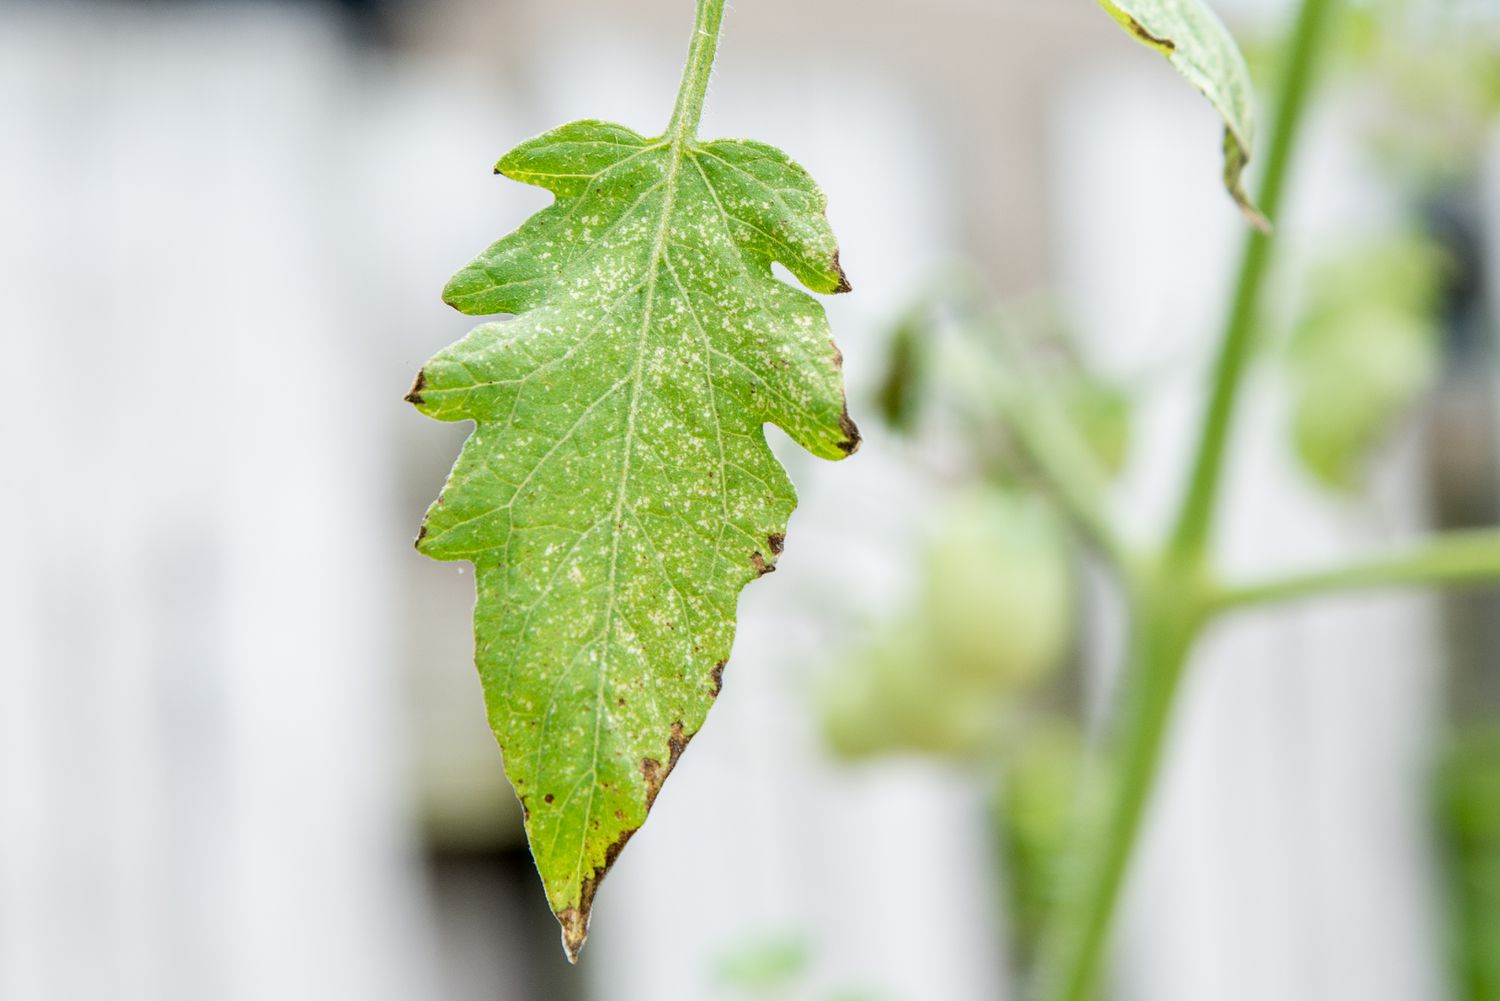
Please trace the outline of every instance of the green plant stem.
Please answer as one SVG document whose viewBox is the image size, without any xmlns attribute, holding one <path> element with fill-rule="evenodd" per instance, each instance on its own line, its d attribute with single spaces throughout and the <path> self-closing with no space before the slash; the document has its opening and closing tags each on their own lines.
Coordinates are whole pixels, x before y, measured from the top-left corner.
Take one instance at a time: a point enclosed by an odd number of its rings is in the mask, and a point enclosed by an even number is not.
<svg viewBox="0 0 1500 1001">
<path fill-rule="evenodd" d="M 670 141 L 681 144 L 695 137 L 702 115 L 705 98 L 717 52 L 726 0 L 698 0 L 692 39 L 673 113 L 666 134 Z"/>
<path fill-rule="evenodd" d="M 1156 781 L 1177 694 L 1195 638 L 1212 608 L 1208 552 L 1227 442 L 1253 340 L 1261 290 L 1271 262 L 1271 237 L 1253 229 L 1247 234 L 1236 287 L 1214 367 L 1205 420 L 1178 517 L 1166 549 L 1156 566 L 1132 581 L 1132 644 L 1122 683 L 1125 697 L 1114 738 L 1114 754 L 1104 793 L 1104 809 L 1086 812 L 1080 843 L 1086 851 L 1081 893 L 1063 907 L 1050 945 L 1044 996 L 1060 1001 L 1091 1001 L 1099 982 L 1109 934 Z M 1329 19 L 1339 0 L 1302 0 L 1285 66 L 1257 203 L 1272 218 L 1278 213 Z M 1095 827 L 1089 819 L 1105 818 Z"/>
<path fill-rule="evenodd" d="M 1301 599 L 1330 592 L 1380 588 L 1500 584 L 1500 529 L 1448 532 L 1422 544 L 1342 566 L 1323 569 L 1229 587 L 1221 591 L 1214 601 L 1215 610 Z"/>
<path fill-rule="evenodd" d="M 1102 508 L 1101 501 L 1107 491 L 1107 483 L 1071 424 L 1044 399 L 1034 397 L 1015 406 L 1002 405 L 1006 425 L 1029 463 L 1064 513 L 1094 548 L 1122 573 L 1128 573 L 1133 563 L 1131 552 Z"/>
<path fill-rule="evenodd" d="M 996 415 L 1044 489 L 1052 496 L 1062 513 L 1089 544 L 1126 577 L 1132 572 L 1134 561 L 1129 549 L 1102 507 L 1108 483 L 1078 430 L 1045 391 L 1037 390 L 1032 367 L 1024 352 L 1012 348 L 1002 333 L 992 340 L 1004 352 L 1005 375 L 988 358 L 969 354 L 975 350 L 972 340 L 959 340 L 955 347 L 957 364 L 975 375 L 986 405 L 994 404 Z M 1008 380 L 1016 376 L 1033 385 L 1018 387 Z M 995 332 L 985 327 L 986 338 Z"/>
<path fill-rule="evenodd" d="M 1247 232 L 1232 304 L 1213 371 L 1212 387 L 1204 424 L 1171 543 L 1172 551 L 1178 559 L 1201 558 L 1211 536 L 1225 453 L 1246 365 L 1255 339 L 1260 295 L 1275 244 L 1271 235 L 1254 229 Z M 1268 218 L 1277 219 L 1301 123 L 1305 113 L 1330 16 L 1339 0 L 1303 0 L 1288 54 L 1257 202 Z"/>
</svg>

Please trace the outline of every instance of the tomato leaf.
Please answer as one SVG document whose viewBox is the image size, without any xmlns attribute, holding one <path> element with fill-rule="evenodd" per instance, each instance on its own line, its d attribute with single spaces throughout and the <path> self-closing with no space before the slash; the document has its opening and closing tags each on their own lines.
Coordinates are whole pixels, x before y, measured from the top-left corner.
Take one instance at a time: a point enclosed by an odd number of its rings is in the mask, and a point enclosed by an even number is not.
<svg viewBox="0 0 1500 1001">
<path fill-rule="evenodd" d="M 860 441 L 845 406 L 839 355 L 820 304 L 771 274 L 774 260 L 817 293 L 848 291 L 820 189 L 803 169 L 774 147 L 743 140 L 697 141 L 695 131 L 723 2 L 703 2 L 683 94 L 666 134 L 652 139 L 602 121 L 575 121 L 523 144 L 500 159 L 496 173 L 554 191 L 556 200 L 459 272 L 445 289 L 444 300 L 467 314 L 516 314 L 506 322 L 485 323 L 426 363 L 408 397 L 426 416 L 476 422 L 442 494 L 427 512 L 417 547 L 431 558 L 474 563 L 476 660 L 506 771 L 524 808 L 527 837 L 571 959 L 583 945 L 596 886 L 648 812 L 679 755 L 704 722 L 732 647 L 737 596 L 744 584 L 774 569 L 796 499 L 792 484 L 766 444 L 762 426 L 772 421 L 818 457 L 841 459 Z"/>
<path fill-rule="evenodd" d="M 1165 55 L 1178 72 L 1205 95 L 1225 123 L 1223 143 L 1225 187 L 1250 222 L 1265 231 L 1270 226 L 1244 189 L 1243 173 L 1252 155 L 1254 135 L 1253 92 L 1245 59 L 1224 24 L 1203 0 L 1099 0 L 1102 7 L 1136 39 Z"/>
<path fill-rule="evenodd" d="M 1385 443 L 1400 420 L 1435 383 L 1440 371 L 1441 350 L 1438 308 L 1450 262 L 1440 247 L 1416 233 L 1365 234 L 1360 241 L 1313 268 L 1307 303 L 1298 318 L 1289 345 L 1291 388 L 1291 424 L 1296 454 L 1306 470 L 1328 489 L 1352 495 L 1362 485 L 1370 457 Z"/>
</svg>

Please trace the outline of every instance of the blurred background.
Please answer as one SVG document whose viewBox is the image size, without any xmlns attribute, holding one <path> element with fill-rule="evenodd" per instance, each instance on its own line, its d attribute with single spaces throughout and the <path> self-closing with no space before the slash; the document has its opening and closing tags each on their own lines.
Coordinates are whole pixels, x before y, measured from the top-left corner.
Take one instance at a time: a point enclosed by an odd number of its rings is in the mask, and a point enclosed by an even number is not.
<svg viewBox="0 0 1500 1001">
<path fill-rule="evenodd" d="M 447 275 L 547 202 L 545 193 L 492 177 L 491 164 L 519 140 L 575 117 L 611 118 L 651 134 L 666 122 L 691 20 L 690 0 L 349 0 L 321 3 L 0 1 L 0 338 L 9 370 L 0 419 L 0 999 L 7 1001 L 396 1001 L 737 1001 L 973 1001 L 1013 997 L 1051 887 L 1081 750 L 1106 713 L 1123 618 L 1097 571 L 1069 546 L 1009 455 L 995 400 L 1060 399 L 1095 441 L 1124 520 L 1145 537 L 1169 515 L 1244 223 L 1218 184 L 1219 125 L 1207 103 L 1086 0 L 760 0 L 731 9 L 703 133 L 761 138 L 788 150 L 824 185 L 855 293 L 828 303 L 866 445 L 848 464 L 820 464 L 772 434 L 803 498 L 776 576 L 747 590 L 724 696 L 601 893 L 583 965 L 566 966 L 491 739 L 472 662 L 468 568 L 420 559 L 410 543 L 465 431 L 419 418 L 401 399 L 420 363 L 471 325 L 437 299 Z M 1233 619 L 1203 645 L 1116 942 L 1113 996 L 1154 1001 L 1407 1001 L 1500 996 L 1500 593 L 1361 596 Z M 1352 3 L 1297 162 L 1259 359 L 1234 457 L 1222 543 L 1234 571 L 1270 571 L 1339 557 L 1433 529 L 1500 520 L 1494 331 L 1500 284 L 1500 8 L 1487 0 Z M 1272 87 L 1287 3 L 1221 0 L 1261 88 Z M 1031 382 L 998 388 L 999 358 L 1024 358 Z"/>
</svg>

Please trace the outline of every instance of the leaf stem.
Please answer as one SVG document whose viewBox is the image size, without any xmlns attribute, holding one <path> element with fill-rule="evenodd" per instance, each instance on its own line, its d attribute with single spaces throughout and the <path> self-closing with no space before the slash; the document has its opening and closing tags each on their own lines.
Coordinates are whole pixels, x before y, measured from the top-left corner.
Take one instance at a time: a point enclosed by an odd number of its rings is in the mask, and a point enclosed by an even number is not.
<svg viewBox="0 0 1500 1001">
<path fill-rule="evenodd" d="M 726 0 L 698 0 L 693 35 L 676 102 L 666 135 L 673 143 L 683 143 L 696 136 L 717 51 Z"/>
<path fill-rule="evenodd" d="M 1337 567 L 1322 569 L 1225 588 L 1214 600 L 1216 610 L 1302 599 L 1334 591 L 1435 586 L 1454 586 L 1500 583 L 1500 528 L 1446 533 L 1419 545 Z"/>
<path fill-rule="evenodd" d="M 1011 405 L 1006 394 L 1001 394 L 1001 411 L 1017 445 L 1063 512 L 1097 551 L 1121 574 L 1128 574 L 1135 563 L 1131 551 L 1100 504 L 1108 489 L 1106 480 L 1076 430 L 1044 394 L 1038 393 Z"/>
<path fill-rule="evenodd" d="M 1235 291 L 1213 373 L 1212 388 L 1205 421 L 1171 543 L 1172 552 L 1180 559 L 1198 559 L 1203 555 L 1211 534 L 1226 447 L 1248 358 L 1255 339 L 1260 295 L 1275 246 L 1270 235 L 1254 229 L 1247 232 Z M 1288 174 L 1310 93 L 1329 15 L 1339 0 L 1303 0 L 1288 53 L 1257 203 L 1270 219 L 1278 216 Z"/>
<path fill-rule="evenodd" d="M 984 400 L 1007 431 L 1028 467 L 1080 535 L 1123 576 L 1129 576 L 1135 562 L 1130 549 L 1101 504 L 1108 490 L 1108 481 L 1082 435 L 1039 382 L 1034 366 L 1024 350 L 1012 344 L 1001 326 L 984 323 L 978 329 L 984 341 L 1000 350 L 1003 366 L 996 367 L 988 355 L 979 353 L 978 338 L 962 337 L 954 341 L 954 368 L 970 374 Z"/>
</svg>

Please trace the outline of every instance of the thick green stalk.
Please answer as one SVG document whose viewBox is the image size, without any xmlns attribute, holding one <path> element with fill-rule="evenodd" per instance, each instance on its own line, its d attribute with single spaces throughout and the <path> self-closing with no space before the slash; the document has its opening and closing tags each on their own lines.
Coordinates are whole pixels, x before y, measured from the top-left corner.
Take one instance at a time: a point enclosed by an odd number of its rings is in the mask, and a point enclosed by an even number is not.
<svg viewBox="0 0 1500 1001">
<path fill-rule="evenodd" d="M 1061 912 L 1046 974 L 1046 997 L 1061 1001 L 1090 1001 L 1098 985 L 1110 931 L 1158 773 L 1176 697 L 1194 640 L 1211 609 L 1207 554 L 1227 442 L 1257 322 L 1257 308 L 1273 245 L 1269 236 L 1253 230 L 1247 234 L 1237 284 L 1214 369 L 1204 425 L 1176 525 L 1166 551 L 1155 570 L 1134 583 L 1132 648 L 1122 683 L 1125 697 L 1106 789 L 1106 810 L 1085 815 L 1105 818 L 1099 827 L 1081 831 L 1080 841 L 1089 851 L 1080 895 Z M 1300 125 L 1306 109 L 1327 23 L 1339 0 L 1302 0 L 1285 66 L 1257 204 L 1273 219 L 1279 211 Z"/>
<path fill-rule="evenodd" d="M 1378 588 L 1479 585 L 1500 583 L 1500 530 L 1486 529 L 1443 534 L 1415 547 L 1366 559 L 1356 563 L 1226 588 L 1215 598 L 1215 609 L 1221 609 L 1299 599 L 1331 592 Z"/>
<path fill-rule="evenodd" d="M 675 143 L 685 142 L 696 136 L 716 55 L 724 13 L 725 0 L 698 0 L 693 35 L 676 102 L 666 137 Z"/>
<path fill-rule="evenodd" d="M 1252 229 L 1247 232 L 1234 296 L 1214 369 L 1211 394 L 1191 473 L 1170 546 L 1178 559 L 1198 559 L 1204 554 L 1212 531 L 1225 453 L 1247 361 L 1253 348 L 1260 295 L 1275 244 L 1271 235 Z M 1257 201 L 1263 212 L 1273 220 L 1277 218 L 1301 123 L 1306 109 L 1327 24 L 1338 0 L 1303 0 L 1289 50 Z"/>
</svg>

